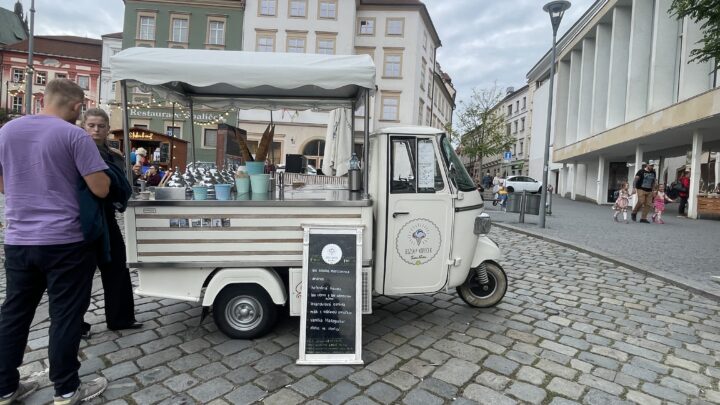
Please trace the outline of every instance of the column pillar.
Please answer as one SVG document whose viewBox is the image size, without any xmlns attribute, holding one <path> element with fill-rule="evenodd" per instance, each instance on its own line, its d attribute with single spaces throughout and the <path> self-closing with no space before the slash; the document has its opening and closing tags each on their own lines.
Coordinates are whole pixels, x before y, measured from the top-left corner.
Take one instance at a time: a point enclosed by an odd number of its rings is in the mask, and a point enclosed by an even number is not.
<svg viewBox="0 0 720 405">
<path fill-rule="evenodd" d="M 715 156 L 715 164 L 714 169 L 715 167 L 715 182 L 716 184 L 720 184 L 720 152 L 717 152 Z"/>
<path fill-rule="evenodd" d="M 688 218 L 698 219 L 698 204 L 699 184 L 701 172 L 701 165 L 703 136 L 699 129 L 693 132 L 692 149 L 691 170 L 689 194 L 688 207 Z"/>
<path fill-rule="evenodd" d="M 628 7 L 617 7 L 613 8 L 612 34 L 610 56 L 609 92 L 607 100 L 607 128 L 612 128 L 624 122 L 626 107 L 626 94 L 627 90 L 631 21 L 631 9 Z"/>
<path fill-rule="evenodd" d="M 577 199 L 576 198 L 576 188 L 577 168 L 577 164 L 574 163 L 569 165 L 569 185 L 570 191 L 569 189 L 570 198 L 573 200 Z"/>
<path fill-rule="evenodd" d="M 635 164 L 633 170 L 630 170 L 628 174 L 629 180 L 629 190 L 635 190 L 635 184 L 634 186 L 635 180 L 634 179 L 637 172 L 642 169 L 643 155 L 643 149 L 641 144 L 636 145 L 635 158 Z M 631 198 L 634 207 L 637 202 L 637 194 Z"/>
<path fill-rule="evenodd" d="M 629 60 L 626 115 L 625 120 L 626 122 L 645 115 L 648 109 L 648 94 L 652 41 L 653 18 L 654 0 L 633 0 L 632 6 Z"/>
<path fill-rule="evenodd" d="M 698 63 L 697 61 L 688 64 L 692 50 L 701 47 L 699 43 L 703 38 L 703 34 L 698 23 L 693 22 L 687 17 L 685 17 L 683 28 L 683 36 L 682 51 L 680 67 L 680 86 L 678 99 L 681 101 L 687 99 L 712 88 L 713 80 L 712 67 L 709 62 Z"/>
<path fill-rule="evenodd" d="M 653 31 L 652 53 L 650 66 L 649 99 L 648 111 L 656 111 L 672 104 L 676 97 L 678 75 L 675 73 L 679 66 L 677 46 L 679 31 L 679 21 L 676 17 L 667 13 L 673 0 L 656 0 Z"/>
<path fill-rule="evenodd" d="M 577 141 L 585 139 L 589 136 L 590 132 L 592 117 L 593 83 L 596 46 L 595 45 L 595 40 L 591 38 L 585 38 L 582 42 L 582 50 L 581 65 L 579 99 L 577 127 Z"/>
<path fill-rule="evenodd" d="M 609 77 L 610 73 L 611 35 L 611 27 L 607 24 L 599 24 L 596 29 L 596 39 L 592 99 L 590 136 L 602 132 L 606 127 L 607 108 Z"/>
<path fill-rule="evenodd" d="M 578 128 L 578 115 L 580 96 L 581 68 L 582 56 L 582 52 L 578 50 L 572 50 L 571 55 L 569 85 L 568 106 L 567 119 L 565 137 L 565 145 L 569 145 L 577 142 L 578 138 L 577 130 Z"/>
<path fill-rule="evenodd" d="M 604 156 L 600 155 L 598 158 L 597 186 L 596 195 L 596 201 L 598 205 L 604 204 L 607 200 L 608 179 L 607 172 L 608 172 L 607 168 L 608 164 L 607 160 Z"/>
</svg>

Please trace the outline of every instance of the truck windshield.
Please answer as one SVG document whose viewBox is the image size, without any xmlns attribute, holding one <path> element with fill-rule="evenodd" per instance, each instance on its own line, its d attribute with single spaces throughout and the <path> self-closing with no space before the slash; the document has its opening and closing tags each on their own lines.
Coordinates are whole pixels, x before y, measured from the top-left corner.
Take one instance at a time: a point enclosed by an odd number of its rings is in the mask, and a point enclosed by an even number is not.
<svg viewBox="0 0 720 405">
<path fill-rule="evenodd" d="M 475 191 L 476 187 L 470 175 L 469 175 L 461 161 L 454 151 L 454 149 L 447 135 L 442 135 L 441 142 L 443 155 L 449 168 L 452 163 L 455 172 L 448 174 L 460 191 Z"/>
</svg>

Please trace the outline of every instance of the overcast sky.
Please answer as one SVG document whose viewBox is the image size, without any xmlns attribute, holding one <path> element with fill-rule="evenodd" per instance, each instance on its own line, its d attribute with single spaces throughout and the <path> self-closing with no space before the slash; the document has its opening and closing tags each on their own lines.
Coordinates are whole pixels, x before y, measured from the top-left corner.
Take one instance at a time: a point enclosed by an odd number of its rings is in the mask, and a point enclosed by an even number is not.
<svg viewBox="0 0 720 405">
<path fill-rule="evenodd" d="M 458 92 L 458 100 L 467 99 L 474 87 L 487 88 L 495 83 L 502 88 L 513 86 L 518 88 L 524 85 L 527 72 L 550 47 L 552 34 L 549 18 L 541 9 L 546 0 L 424 0 L 444 46 L 438 50 L 438 61 L 451 77 Z M 36 0 L 36 35 L 74 35 L 98 38 L 103 34 L 122 31 L 123 0 Z M 572 0 L 573 6 L 566 14 L 559 32 L 564 33 L 592 4 L 594 0 Z M 0 7 L 12 10 L 16 0 L 0 0 Z M 26 11 L 30 9 L 30 0 L 22 0 Z"/>
</svg>

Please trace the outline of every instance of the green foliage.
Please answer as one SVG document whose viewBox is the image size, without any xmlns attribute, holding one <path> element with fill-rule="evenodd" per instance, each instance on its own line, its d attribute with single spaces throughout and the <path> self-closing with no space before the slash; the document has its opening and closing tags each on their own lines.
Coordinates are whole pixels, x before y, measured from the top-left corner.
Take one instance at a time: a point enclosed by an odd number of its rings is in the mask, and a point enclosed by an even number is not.
<svg viewBox="0 0 720 405">
<path fill-rule="evenodd" d="M 712 63 L 715 71 L 720 70 L 720 0 L 673 0 L 671 7 L 669 12 L 679 18 L 689 17 L 689 19 L 700 25 L 701 31 L 703 34 L 703 39 L 698 42 L 699 47 L 692 50 L 690 54 L 692 62 L 708 62 Z"/>
<path fill-rule="evenodd" d="M 482 162 L 483 157 L 496 155 L 508 149 L 514 141 L 513 137 L 507 133 L 505 117 L 500 108 L 496 108 L 498 104 L 503 98 L 504 94 L 497 86 L 487 89 L 474 89 L 471 98 L 466 102 L 461 101 L 455 121 L 455 126 L 449 132 L 453 138 L 454 143 L 460 147 L 463 156 Z"/>
<path fill-rule="evenodd" d="M 10 118 L 7 112 L 7 110 L 0 108 L 0 126 L 2 126 L 2 125 L 10 120 Z"/>
</svg>

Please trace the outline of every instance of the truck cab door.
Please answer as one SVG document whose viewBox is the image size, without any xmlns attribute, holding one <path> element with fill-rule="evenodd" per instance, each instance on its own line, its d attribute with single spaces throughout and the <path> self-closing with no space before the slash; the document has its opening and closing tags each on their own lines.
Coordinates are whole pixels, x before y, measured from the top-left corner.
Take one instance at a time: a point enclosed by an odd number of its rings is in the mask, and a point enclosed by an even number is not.
<svg viewBox="0 0 720 405">
<path fill-rule="evenodd" d="M 399 294 L 435 292 L 441 289 L 446 283 L 449 268 L 448 259 L 451 246 L 453 223 L 453 195 L 441 169 L 441 158 L 434 137 L 398 136 L 390 135 L 388 151 L 388 186 L 386 219 L 384 293 L 390 295 Z"/>
</svg>

